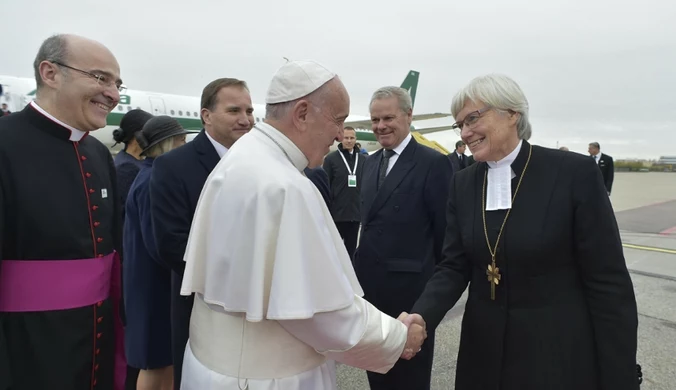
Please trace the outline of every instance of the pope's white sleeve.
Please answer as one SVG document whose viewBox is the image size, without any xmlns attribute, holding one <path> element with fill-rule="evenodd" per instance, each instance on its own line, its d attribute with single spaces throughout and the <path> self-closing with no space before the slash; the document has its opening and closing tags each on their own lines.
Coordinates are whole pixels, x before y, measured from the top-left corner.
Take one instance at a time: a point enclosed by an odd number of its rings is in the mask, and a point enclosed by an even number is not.
<svg viewBox="0 0 676 390">
<path fill-rule="evenodd" d="M 278 320 L 279 324 L 298 339 L 309 345 L 328 358 L 358 368 L 379 373 L 387 373 L 401 356 L 407 339 L 407 327 L 401 322 L 381 312 L 370 303 L 355 295 L 354 303 L 348 307 L 340 310 L 315 314 L 312 318 L 300 320 Z"/>
</svg>

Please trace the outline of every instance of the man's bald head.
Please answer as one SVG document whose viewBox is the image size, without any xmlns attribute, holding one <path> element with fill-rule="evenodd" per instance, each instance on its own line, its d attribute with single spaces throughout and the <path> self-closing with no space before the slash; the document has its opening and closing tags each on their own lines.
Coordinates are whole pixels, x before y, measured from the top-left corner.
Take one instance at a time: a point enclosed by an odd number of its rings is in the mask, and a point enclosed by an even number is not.
<svg viewBox="0 0 676 390">
<path fill-rule="evenodd" d="M 77 129 L 84 131 L 92 131 L 106 126 L 106 117 L 119 102 L 122 81 L 118 62 L 110 50 L 100 43 L 84 37 L 68 34 L 59 34 L 47 38 L 42 44 L 35 58 L 34 66 L 37 88 L 36 103 L 56 118 Z"/>
<path fill-rule="evenodd" d="M 45 61 L 64 64 L 68 64 L 72 57 L 77 57 L 87 53 L 101 53 L 98 55 L 105 55 L 114 58 L 112 52 L 102 44 L 91 39 L 72 34 L 57 34 L 46 39 L 41 45 L 35 58 L 33 65 L 37 89 L 39 90 L 43 87 L 44 83 L 40 74 L 40 64 Z M 117 66 L 119 74 L 119 65 L 115 59 L 114 61 Z"/>
</svg>

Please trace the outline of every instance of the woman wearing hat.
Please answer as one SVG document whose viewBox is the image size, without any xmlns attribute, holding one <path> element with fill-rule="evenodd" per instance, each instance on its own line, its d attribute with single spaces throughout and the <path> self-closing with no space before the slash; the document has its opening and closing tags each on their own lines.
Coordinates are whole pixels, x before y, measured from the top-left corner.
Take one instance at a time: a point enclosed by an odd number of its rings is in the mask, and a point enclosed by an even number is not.
<svg viewBox="0 0 676 390">
<path fill-rule="evenodd" d="M 115 156 L 114 163 L 116 168 L 118 188 L 121 202 L 123 221 L 125 212 L 124 208 L 129 190 L 141 167 L 142 158 L 141 153 L 142 149 L 136 140 L 134 136 L 137 132 L 141 130 L 145 124 L 153 115 L 140 109 L 134 109 L 125 114 L 120 123 L 120 128 L 113 131 L 113 137 L 116 143 L 124 143 L 124 148 Z"/>
<path fill-rule="evenodd" d="M 186 132 L 175 119 L 168 116 L 159 116 L 150 119 L 135 137 L 142 150 L 140 155 L 145 156 L 138 174 L 130 189 L 126 205 L 127 214 L 124 224 L 123 242 L 124 260 L 123 276 L 124 302 L 127 319 L 125 349 L 129 366 L 140 370 L 136 389 L 148 389 L 169 390 L 173 389 L 173 367 L 171 349 L 170 306 L 170 269 L 161 263 L 154 241 L 150 215 L 149 180 L 154 159 L 159 156 L 185 144 Z"/>
<path fill-rule="evenodd" d="M 113 138 L 116 143 L 113 147 L 119 143 L 125 144 L 123 148 L 115 157 L 114 161 L 116 168 L 122 164 L 129 162 L 137 164 L 142 160 L 141 155 L 142 149 L 135 138 L 135 134 L 142 129 L 145 124 L 153 115 L 141 109 L 135 109 L 126 113 L 122 118 L 120 122 L 120 128 L 113 131 Z"/>
</svg>

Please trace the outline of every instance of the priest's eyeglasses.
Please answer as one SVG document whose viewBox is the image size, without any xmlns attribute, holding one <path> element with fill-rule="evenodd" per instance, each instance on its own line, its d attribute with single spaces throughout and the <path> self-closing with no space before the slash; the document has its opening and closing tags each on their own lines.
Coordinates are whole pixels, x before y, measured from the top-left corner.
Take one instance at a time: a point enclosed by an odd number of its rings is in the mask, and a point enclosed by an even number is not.
<svg viewBox="0 0 676 390">
<path fill-rule="evenodd" d="M 120 92 L 126 91 L 126 87 L 119 81 L 115 81 L 112 77 L 104 75 L 96 74 L 86 71 L 55 61 L 49 61 L 60 66 L 76 71 L 93 78 L 97 80 L 98 84 L 104 86 L 108 87 L 113 86 Z"/>
<path fill-rule="evenodd" d="M 450 128 L 454 129 L 457 135 L 460 136 L 463 128 L 466 125 L 471 126 L 475 124 L 481 117 L 481 115 L 491 109 L 493 108 L 489 106 L 473 112 L 471 112 L 465 116 L 464 120 L 456 122 Z"/>
</svg>

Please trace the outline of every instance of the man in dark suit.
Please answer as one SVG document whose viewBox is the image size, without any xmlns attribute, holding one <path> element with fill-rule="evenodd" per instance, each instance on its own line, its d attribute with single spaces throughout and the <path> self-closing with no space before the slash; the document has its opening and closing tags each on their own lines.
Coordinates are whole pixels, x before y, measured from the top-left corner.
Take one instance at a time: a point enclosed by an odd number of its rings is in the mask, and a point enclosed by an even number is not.
<svg viewBox="0 0 676 390">
<path fill-rule="evenodd" d="M 203 187 L 208 176 L 226 152 L 239 138 L 250 130 L 254 123 L 252 102 L 248 88 L 244 81 L 223 77 L 212 82 L 204 88 L 201 99 L 201 116 L 204 127 L 197 137 L 191 142 L 159 157 L 155 160 L 150 183 L 151 211 L 154 231 L 160 258 L 172 269 L 172 312 L 171 316 L 173 361 L 174 365 L 174 389 L 180 389 L 183 357 L 189 333 L 189 324 L 193 301 L 193 297 L 186 297 L 179 295 L 185 266 L 183 258 L 185 251 L 194 213 Z"/>
<path fill-rule="evenodd" d="M 598 166 L 601 171 L 603 179 L 608 194 L 610 197 L 613 182 L 614 180 L 614 169 L 613 158 L 606 154 L 600 152 L 600 144 L 597 142 L 593 142 L 589 144 L 588 152 L 589 150 L 590 155 L 596 162 Z"/>
<path fill-rule="evenodd" d="M 351 259 L 354 261 L 354 253 L 356 248 L 360 222 L 360 188 L 365 158 L 355 146 L 356 140 L 356 130 L 351 127 L 345 127 L 343 131 L 343 139 L 335 151 L 326 156 L 323 166 L 328 176 L 332 201 L 330 209 L 331 214 Z"/>
<path fill-rule="evenodd" d="M 412 114 L 411 98 L 405 90 L 397 87 L 384 87 L 375 92 L 372 98 L 370 108 L 374 134 L 383 148 L 365 160 L 361 191 L 361 240 L 355 255 L 355 269 L 365 294 L 365 298 L 383 312 L 396 318 L 404 311 L 409 312 L 431 276 L 437 263 L 441 260 L 441 251 L 446 224 L 445 213 L 447 196 L 453 173 L 448 157 L 432 149 L 417 143 L 410 133 Z M 434 349 L 434 332 L 429 332 L 421 351 L 411 360 L 401 360 L 385 375 L 367 372 L 371 390 L 429 389 Z"/>
<path fill-rule="evenodd" d="M 466 144 L 462 141 L 458 141 L 455 145 L 455 151 L 450 153 L 448 156 L 451 162 L 452 167 L 454 172 L 457 172 L 469 166 L 468 158 L 465 154 Z"/>
</svg>

